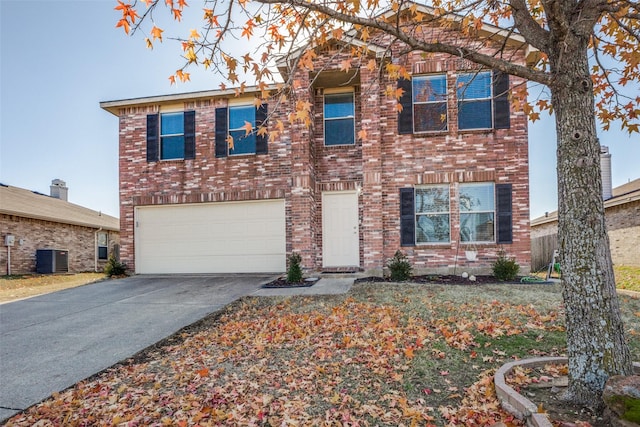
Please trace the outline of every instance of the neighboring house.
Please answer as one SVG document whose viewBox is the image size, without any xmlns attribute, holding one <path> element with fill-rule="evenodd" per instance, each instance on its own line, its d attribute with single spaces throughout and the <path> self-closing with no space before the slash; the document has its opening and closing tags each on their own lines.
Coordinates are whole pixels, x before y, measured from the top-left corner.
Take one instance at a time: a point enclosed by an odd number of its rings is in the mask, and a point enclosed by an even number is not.
<svg viewBox="0 0 640 427">
<path fill-rule="evenodd" d="M 640 206 L 640 178 L 634 180 L 613 189 L 607 189 L 607 182 L 611 181 L 603 175 L 605 216 L 609 239 L 612 258 L 613 263 L 617 265 L 640 266 Z M 532 249 L 534 253 L 532 269 L 538 270 L 544 268 L 551 261 L 550 251 L 557 248 L 558 212 L 554 211 L 531 221 Z"/>
<path fill-rule="evenodd" d="M 102 271 L 109 255 L 116 253 L 119 242 L 119 219 L 67 202 L 67 188 L 62 180 L 53 180 L 51 187 L 51 196 L 16 187 L 0 184 L 0 234 L 2 238 L 0 261 L 0 275 L 36 273 L 36 258 L 38 250 L 50 249 L 62 251 L 65 265 L 58 265 L 54 271 L 82 272 L 87 271 Z"/>
<path fill-rule="evenodd" d="M 101 107 L 119 117 L 121 260 L 141 273 L 284 272 L 288 254 L 298 252 L 306 269 L 317 271 L 361 271 L 381 275 L 387 261 L 399 249 L 406 253 L 416 272 L 488 271 L 500 248 L 515 259 L 526 273 L 530 264 L 529 189 L 527 116 L 510 105 L 507 91 L 526 82 L 445 54 L 402 53 L 401 44 L 389 51 L 377 46 L 375 36 L 367 42 L 371 56 L 380 65 L 388 61 L 407 66 L 412 79 L 397 81 L 354 61 L 349 72 L 340 71 L 341 63 L 349 57 L 338 40 L 316 49 L 315 72 L 294 70 L 296 86 L 284 104 L 273 102 L 254 107 L 260 91 L 248 89 L 238 97 L 235 90 L 218 90 L 102 102 Z M 534 54 L 518 35 L 506 35 L 488 24 L 477 34 L 483 46 L 507 46 L 505 56 L 526 64 Z M 254 133 L 245 137 L 244 121 L 274 129 L 279 120 L 288 124 L 274 141 Z M 297 102 L 312 103 L 311 126 L 287 121 Z M 460 33 L 451 29 L 433 28 L 435 39 L 460 38 Z M 399 113 L 396 98 L 386 95 L 387 85 L 404 89 Z M 477 261 L 466 261 L 464 249 L 477 249 Z M 227 144 L 228 135 L 233 137 L 233 147 Z"/>
</svg>

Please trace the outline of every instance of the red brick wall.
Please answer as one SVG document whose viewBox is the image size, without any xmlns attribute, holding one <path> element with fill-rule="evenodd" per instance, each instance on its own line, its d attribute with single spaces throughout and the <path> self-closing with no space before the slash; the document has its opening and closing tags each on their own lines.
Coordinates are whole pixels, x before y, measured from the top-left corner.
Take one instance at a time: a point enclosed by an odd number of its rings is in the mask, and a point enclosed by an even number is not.
<svg viewBox="0 0 640 427">
<path fill-rule="evenodd" d="M 358 79 L 351 82 L 356 92 L 356 131 L 365 130 L 367 137 L 350 147 L 324 147 L 322 88 L 310 87 L 308 72 L 296 72 L 297 88 L 280 111 L 270 111 L 272 123 L 279 119 L 287 123 L 284 133 L 269 145 L 269 154 L 219 158 L 214 157 L 214 109 L 227 104 L 225 98 L 184 103 L 184 110 L 196 109 L 196 158 L 192 160 L 146 162 L 146 114 L 158 112 L 158 105 L 122 109 L 120 115 L 121 259 L 134 267 L 134 207 L 138 205 L 285 198 L 287 241 L 287 252 L 295 251 L 301 254 L 304 268 L 317 270 L 322 268 L 321 195 L 323 191 L 353 190 L 360 187 L 360 267 L 367 271 L 380 274 L 385 263 L 400 247 L 399 188 L 431 183 L 449 183 L 451 195 L 451 242 L 445 245 L 402 248 L 419 271 L 487 270 L 500 248 L 497 244 L 478 245 L 479 261 L 468 263 L 458 242 L 459 224 L 457 194 L 459 183 L 478 182 L 512 183 L 513 187 L 513 244 L 501 246 L 509 256 L 515 256 L 523 271 L 528 271 L 530 259 L 527 119 L 521 111 L 511 111 L 511 129 L 458 132 L 455 100 L 448 101 L 449 132 L 421 135 L 397 135 L 397 100 L 384 94 L 387 85 L 396 86 L 391 79 L 378 80 L 378 71 L 371 71 L 363 66 Z M 411 72 L 448 71 L 449 92 L 455 92 L 455 74 L 462 61 L 443 55 L 431 55 L 427 62 L 422 54 L 398 57 Z M 298 99 L 312 102 L 312 126 L 289 123 L 286 117 Z M 333 51 L 318 56 L 316 69 L 337 70 L 346 55 Z M 523 80 L 511 77 L 511 86 L 522 85 Z"/>
<path fill-rule="evenodd" d="M 95 271 L 95 233 L 97 229 L 79 226 L 39 220 L 9 215 L 0 214 L 0 234 L 2 238 L 0 249 L 0 275 L 7 275 L 7 248 L 4 244 L 4 236 L 11 233 L 15 238 L 15 243 L 11 250 L 11 274 L 17 274 L 36 273 L 36 249 L 56 249 L 69 251 L 69 272 Z M 108 231 L 109 253 L 113 253 L 114 245 L 119 244 L 119 232 Z M 103 268 L 106 261 L 98 261 L 97 267 L 100 272 Z"/>
</svg>

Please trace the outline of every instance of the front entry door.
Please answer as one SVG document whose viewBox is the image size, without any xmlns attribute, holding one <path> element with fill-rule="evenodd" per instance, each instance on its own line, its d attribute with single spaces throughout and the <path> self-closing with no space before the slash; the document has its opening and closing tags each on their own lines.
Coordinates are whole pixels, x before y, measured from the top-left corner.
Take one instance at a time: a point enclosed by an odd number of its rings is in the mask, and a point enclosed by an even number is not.
<svg viewBox="0 0 640 427">
<path fill-rule="evenodd" d="M 359 267 L 360 263 L 359 248 L 358 203 L 358 196 L 356 192 L 322 192 L 322 222 L 323 244 L 323 267 Z"/>
</svg>

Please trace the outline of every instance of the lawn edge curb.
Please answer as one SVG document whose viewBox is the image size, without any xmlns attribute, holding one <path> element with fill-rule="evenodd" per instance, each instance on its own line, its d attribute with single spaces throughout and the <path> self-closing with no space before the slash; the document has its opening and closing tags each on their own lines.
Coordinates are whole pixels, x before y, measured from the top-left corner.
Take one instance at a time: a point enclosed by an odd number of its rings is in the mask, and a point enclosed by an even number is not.
<svg viewBox="0 0 640 427">
<path fill-rule="evenodd" d="M 513 388 L 506 384 L 505 377 L 517 366 L 526 366 L 530 367 L 543 366 L 550 363 L 566 363 L 568 359 L 565 357 L 541 357 L 537 358 L 524 359 L 506 363 L 497 370 L 494 376 L 494 382 L 497 395 L 503 409 L 511 413 L 518 418 L 525 421 L 528 426 L 539 427 L 553 427 L 546 414 L 538 413 L 538 409 L 536 405 L 528 399 L 516 392 Z"/>
<path fill-rule="evenodd" d="M 497 396 L 503 409 L 520 419 L 525 421 L 527 426 L 536 427 L 553 427 L 553 426 L 546 413 L 539 413 L 536 405 L 528 399 L 516 392 L 513 388 L 506 384 L 505 377 L 517 366 L 537 367 L 552 363 L 568 363 L 568 357 L 539 357 L 519 360 L 511 362 L 505 364 L 497 370 L 494 376 L 494 383 Z M 633 371 L 640 374 L 640 363 L 633 361 Z"/>
</svg>

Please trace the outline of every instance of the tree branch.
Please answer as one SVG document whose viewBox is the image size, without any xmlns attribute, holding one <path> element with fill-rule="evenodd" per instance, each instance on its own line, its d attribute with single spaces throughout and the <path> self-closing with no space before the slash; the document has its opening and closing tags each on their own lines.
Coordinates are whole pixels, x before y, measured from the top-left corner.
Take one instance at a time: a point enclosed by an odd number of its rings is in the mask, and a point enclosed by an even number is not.
<svg viewBox="0 0 640 427">
<path fill-rule="evenodd" d="M 434 42 L 429 43 L 411 36 L 397 25 L 392 25 L 382 20 L 351 15 L 341 13 L 332 8 L 303 0 L 289 0 L 285 2 L 292 6 L 305 9 L 324 14 L 339 21 L 382 31 L 394 37 L 415 50 L 430 53 L 445 53 L 466 59 L 472 62 L 516 76 L 547 85 L 551 84 L 551 76 L 545 72 L 533 70 L 525 66 L 520 65 L 485 54 L 477 52 L 473 49 L 463 46 L 458 46 L 446 43 Z M 260 3 L 267 4 L 282 4 L 283 0 L 255 0 Z"/>
<path fill-rule="evenodd" d="M 529 12 L 525 0 L 510 0 L 509 3 L 513 11 L 513 15 L 515 26 L 527 41 L 531 45 L 543 52 L 549 54 L 549 35 L 548 31 L 542 28 L 533 18 Z"/>
</svg>

